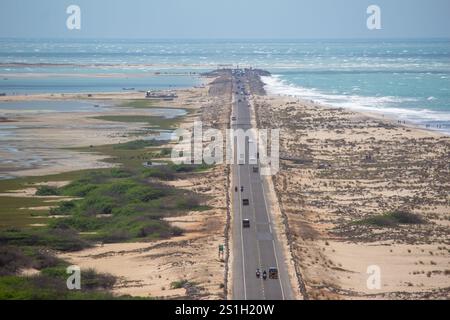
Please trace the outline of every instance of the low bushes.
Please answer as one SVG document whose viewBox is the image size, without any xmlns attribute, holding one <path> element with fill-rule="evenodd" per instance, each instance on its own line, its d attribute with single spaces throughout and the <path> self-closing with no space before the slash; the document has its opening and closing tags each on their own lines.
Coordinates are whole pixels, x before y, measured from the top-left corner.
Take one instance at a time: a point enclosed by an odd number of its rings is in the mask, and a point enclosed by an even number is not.
<svg viewBox="0 0 450 320">
<path fill-rule="evenodd" d="M 363 219 L 357 223 L 362 224 L 370 225 L 378 227 L 395 227 L 401 224 L 421 224 L 426 223 L 424 219 L 418 215 L 410 212 L 402 211 L 394 211 L 381 215 L 374 216 Z"/>
</svg>

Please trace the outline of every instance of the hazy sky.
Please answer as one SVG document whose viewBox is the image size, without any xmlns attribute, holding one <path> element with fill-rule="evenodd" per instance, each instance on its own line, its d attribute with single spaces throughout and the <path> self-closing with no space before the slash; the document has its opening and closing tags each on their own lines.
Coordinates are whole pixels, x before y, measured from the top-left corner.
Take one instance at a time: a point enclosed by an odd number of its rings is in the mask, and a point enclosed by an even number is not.
<svg viewBox="0 0 450 320">
<path fill-rule="evenodd" d="M 450 38 L 450 0 L 262 0 L 69 0 L 0 0 L 0 37 L 8 37 L 51 38 L 55 37 L 126 38 L 356 38 L 389 37 L 400 38 L 409 37 L 441 37 Z M 382 19 L 382 30 L 369 31 L 366 26 L 366 9 L 371 3 L 381 7 Z M 69 31 L 66 27 L 66 8 L 72 4 L 80 5 L 81 11 L 81 30 Z"/>
</svg>

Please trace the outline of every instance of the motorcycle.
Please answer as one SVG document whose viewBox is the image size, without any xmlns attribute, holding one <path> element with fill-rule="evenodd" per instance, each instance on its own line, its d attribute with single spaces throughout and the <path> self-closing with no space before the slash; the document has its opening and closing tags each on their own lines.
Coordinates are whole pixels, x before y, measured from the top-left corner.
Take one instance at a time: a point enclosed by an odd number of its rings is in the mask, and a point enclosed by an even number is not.
<svg viewBox="0 0 450 320">
<path fill-rule="evenodd" d="M 256 277 L 259 278 L 260 278 L 260 274 L 261 276 L 260 271 L 258 268 L 256 271 Z"/>
<path fill-rule="evenodd" d="M 262 276 L 265 281 L 267 279 L 267 275 L 266 271 L 264 271 Z"/>
</svg>

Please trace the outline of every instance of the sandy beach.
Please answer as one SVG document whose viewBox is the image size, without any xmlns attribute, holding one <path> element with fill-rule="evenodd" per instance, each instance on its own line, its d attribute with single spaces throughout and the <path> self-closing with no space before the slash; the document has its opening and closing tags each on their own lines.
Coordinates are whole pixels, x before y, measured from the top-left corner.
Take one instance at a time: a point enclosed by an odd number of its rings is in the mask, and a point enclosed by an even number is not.
<svg viewBox="0 0 450 320">
<path fill-rule="evenodd" d="M 371 114 L 363 114 L 342 109 L 325 107 L 291 97 L 271 96 L 254 99 L 259 127 L 281 128 L 280 154 L 281 160 L 280 172 L 272 178 L 283 216 L 298 278 L 305 284 L 308 299 L 448 299 L 450 290 L 449 257 L 450 168 L 448 162 L 450 151 L 450 138 L 431 131 L 400 125 L 395 121 Z M 419 223 L 396 224 L 389 226 L 377 226 L 377 221 L 369 218 L 381 216 L 397 210 L 407 211 L 420 219 Z M 381 289 L 370 289 L 367 285 L 367 267 L 377 265 L 381 271 Z"/>
</svg>

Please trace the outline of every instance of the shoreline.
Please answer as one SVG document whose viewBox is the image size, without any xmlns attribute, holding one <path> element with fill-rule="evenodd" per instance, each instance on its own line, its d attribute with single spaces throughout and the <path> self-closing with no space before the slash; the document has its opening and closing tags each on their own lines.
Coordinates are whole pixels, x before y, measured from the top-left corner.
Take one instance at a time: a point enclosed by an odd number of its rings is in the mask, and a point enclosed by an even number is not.
<svg viewBox="0 0 450 320">
<path fill-rule="evenodd" d="M 264 87 L 270 96 L 277 97 L 288 97 L 299 100 L 299 102 L 319 105 L 325 108 L 345 109 L 356 113 L 360 113 L 365 115 L 389 119 L 409 127 L 413 127 L 429 131 L 439 132 L 447 136 L 450 136 L 450 111 L 447 112 L 423 108 L 422 110 L 397 107 L 376 108 L 364 105 L 346 106 L 339 106 L 338 104 L 343 102 L 335 104 L 333 102 L 319 101 L 302 97 L 302 94 L 283 93 L 277 92 L 281 90 L 296 89 L 307 89 L 293 84 L 285 84 L 285 80 L 279 80 L 279 76 L 275 75 L 270 75 L 270 81 L 267 79 L 262 79 Z M 407 114 L 417 112 L 426 112 L 436 114 L 434 118 L 419 117 L 415 118 L 406 118 L 402 113 Z M 440 113 L 444 114 L 447 118 L 446 120 L 442 120 L 438 117 Z M 348 96 L 343 100 L 347 101 L 351 101 L 352 96 Z M 377 97 L 373 97 L 357 96 L 360 98 L 379 98 Z M 326 93 L 319 92 L 318 94 L 328 95 Z M 430 122 L 437 122 L 431 126 Z M 374 110 L 365 110 L 369 108 Z M 317 89 L 309 89 L 313 91 Z M 444 125 L 444 129 L 440 127 Z"/>
<path fill-rule="evenodd" d="M 25 95 L 10 97 L 0 97 L 0 102 L 21 102 L 48 101 L 62 104 L 77 101 L 97 103 L 105 102 L 110 105 L 80 111 L 50 110 L 44 113 L 37 110 L 1 110 L 1 118 L 0 129 L 4 128 L 3 146 L 5 150 L 0 150 L 4 164 L 0 163 L 0 173 L 7 178 L 47 175 L 92 168 L 104 168 L 111 167 L 102 156 L 69 150 L 74 148 L 122 143 L 141 138 L 157 137 L 160 133 L 164 133 L 164 128 L 151 128 L 145 120 L 128 122 L 102 120 L 96 117 L 122 117 L 143 116 L 156 117 L 163 110 L 184 110 L 188 113 L 198 107 L 187 101 L 193 96 L 207 89 L 201 88 L 190 88 L 188 89 L 175 89 L 180 99 L 171 101 L 145 99 L 143 93 L 135 92 L 96 93 L 87 95 L 78 93 L 72 94 L 49 94 Z M 21 168 L 20 162 L 30 162 L 26 166 Z M 38 165 L 30 164 L 37 161 L 42 164 Z M 35 157 L 32 152 L 33 148 L 37 153 Z M 55 162 L 49 166 L 44 163 Z M 138 105 L 143 104 L 143 109 Z M 179 117 L 174 113 L 174 118 Z M 136 101 L 137 106 L 132 105 Z M 30 161 L 24 160 L 28 157 Z"/>
<path fill-rule="evenodd" d="M 299 103 L 304 105 L 313 106 L 324 109 L 325 110 L 330 109 L 339 110 L 343 110 L 357 114 L 363 119 L 365 118 L 370 119 L 382 121 L 388 124 L 401 127 L 412 130 L 416 130 L 433 135 L 448 137 L 450 136 L 450 130 L 448 133 L 431 128 L 426 128 L 419 124 L 412 123 L 411 121 L 404 123 L 398 118 L 392 115 L 387 114 L 383 114 L 381 110 L 380 112 L 374 111 L 366 111 L 358 109 L 349 108 L 343 107 L 338 107 L 309 100 L 300 97 L 280 94 L 267 94 L 267 97 L 275 99 L 280 98 L 284 98 L 294 100 Z"/>
</svg>

